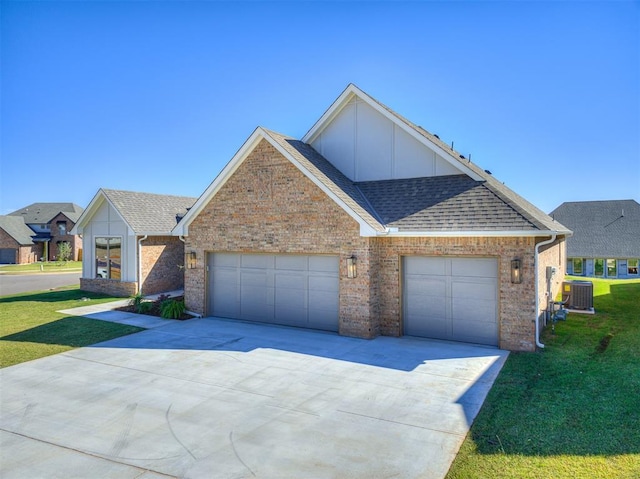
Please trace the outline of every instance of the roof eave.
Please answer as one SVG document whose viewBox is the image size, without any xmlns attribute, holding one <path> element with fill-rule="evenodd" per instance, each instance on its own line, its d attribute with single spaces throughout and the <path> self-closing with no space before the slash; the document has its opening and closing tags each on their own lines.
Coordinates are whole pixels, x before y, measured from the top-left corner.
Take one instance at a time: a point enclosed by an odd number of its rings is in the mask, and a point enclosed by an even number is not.
<svg viewBox="0 0 640 479">
<path fill-rule="evenodd" d="M 561 236 L 570 236 L 572 232 L 568 231 L 538 230 L 509 230 L 501 231 L 479 230 L 471 230 L 461 231 L 457 230 L 423 231 L 394 231 L 392 227 L 385 232 L 378 232 L 375 236 L 392 237 L 531 237 L 550 236 L 554 235 Z"/>
</svg>

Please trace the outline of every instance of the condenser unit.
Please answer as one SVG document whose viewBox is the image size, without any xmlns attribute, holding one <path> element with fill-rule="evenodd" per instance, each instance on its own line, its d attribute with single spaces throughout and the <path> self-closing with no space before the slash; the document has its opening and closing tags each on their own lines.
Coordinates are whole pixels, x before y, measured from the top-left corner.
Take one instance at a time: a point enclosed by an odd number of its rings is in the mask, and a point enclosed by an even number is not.
<svg viewBox="0 0 640 479">
<path fill-rule="evenodd" d="M 565 306 L 567 309 L 590 310 L 593 308 L 593 284 L 588 281 L 563 281 L 562 291 L 563 301 L 566 301 Z"/>
</svg>

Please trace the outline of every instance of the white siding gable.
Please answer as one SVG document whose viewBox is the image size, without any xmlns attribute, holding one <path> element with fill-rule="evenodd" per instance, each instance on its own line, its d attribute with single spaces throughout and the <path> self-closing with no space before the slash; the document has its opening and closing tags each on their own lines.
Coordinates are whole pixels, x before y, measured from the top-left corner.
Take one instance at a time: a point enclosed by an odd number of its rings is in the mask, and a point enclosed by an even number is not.
<svg viewBox="0 0 640 479">
<path fill-rule="evenodd" d="M 331 120 L 317 137 L 311 143 L 314 148 L 352 181 L 367 181 L 462 174 L 462 172 L 430 148 L 413 137 L 400 126 L 375 109 L 366 102 L 354 95 L 350 100 Z"/>
</svg>

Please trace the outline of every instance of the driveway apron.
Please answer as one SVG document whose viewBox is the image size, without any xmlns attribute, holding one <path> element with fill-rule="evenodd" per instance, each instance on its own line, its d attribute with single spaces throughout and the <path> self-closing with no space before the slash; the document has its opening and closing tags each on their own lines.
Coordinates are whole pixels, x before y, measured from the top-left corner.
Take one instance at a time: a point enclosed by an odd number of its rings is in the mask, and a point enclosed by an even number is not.
<svg viewBox="0 0 640 479">
<path fill-rule="evenodd" d="M 165 325 L 107 342 L 6 368 L 1 370 L 0 465 L 2 478 L 215 478 L 444 478 L 508 353 L 494 348 L 423 339 L 380 337 L 370 340 L 343 337 L 330 333 L 209 318 L 169 322 Z"/>
</svg>

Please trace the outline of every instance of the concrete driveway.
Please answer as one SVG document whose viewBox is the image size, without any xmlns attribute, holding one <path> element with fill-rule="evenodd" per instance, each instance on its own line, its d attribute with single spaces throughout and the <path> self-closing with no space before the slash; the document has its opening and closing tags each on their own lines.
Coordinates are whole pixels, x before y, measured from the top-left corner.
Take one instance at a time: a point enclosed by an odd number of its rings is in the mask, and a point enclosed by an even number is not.
<svg viewBox="0 0 640 479">
<path fill-rule="evenodd" d="M 156 328 L 97 345 L 1 369 L 0 455 L 2 478 L 227 478 L 439 478 L 445 475 L 508 353 L 492 348 L 431 340 L 381 337 L 370 341 L 339 336 L 335 334 L 207 318 L 180 322 L 156 322 Z M 115 311 L 110 319 L 119 320 Z"/>
</svg>

